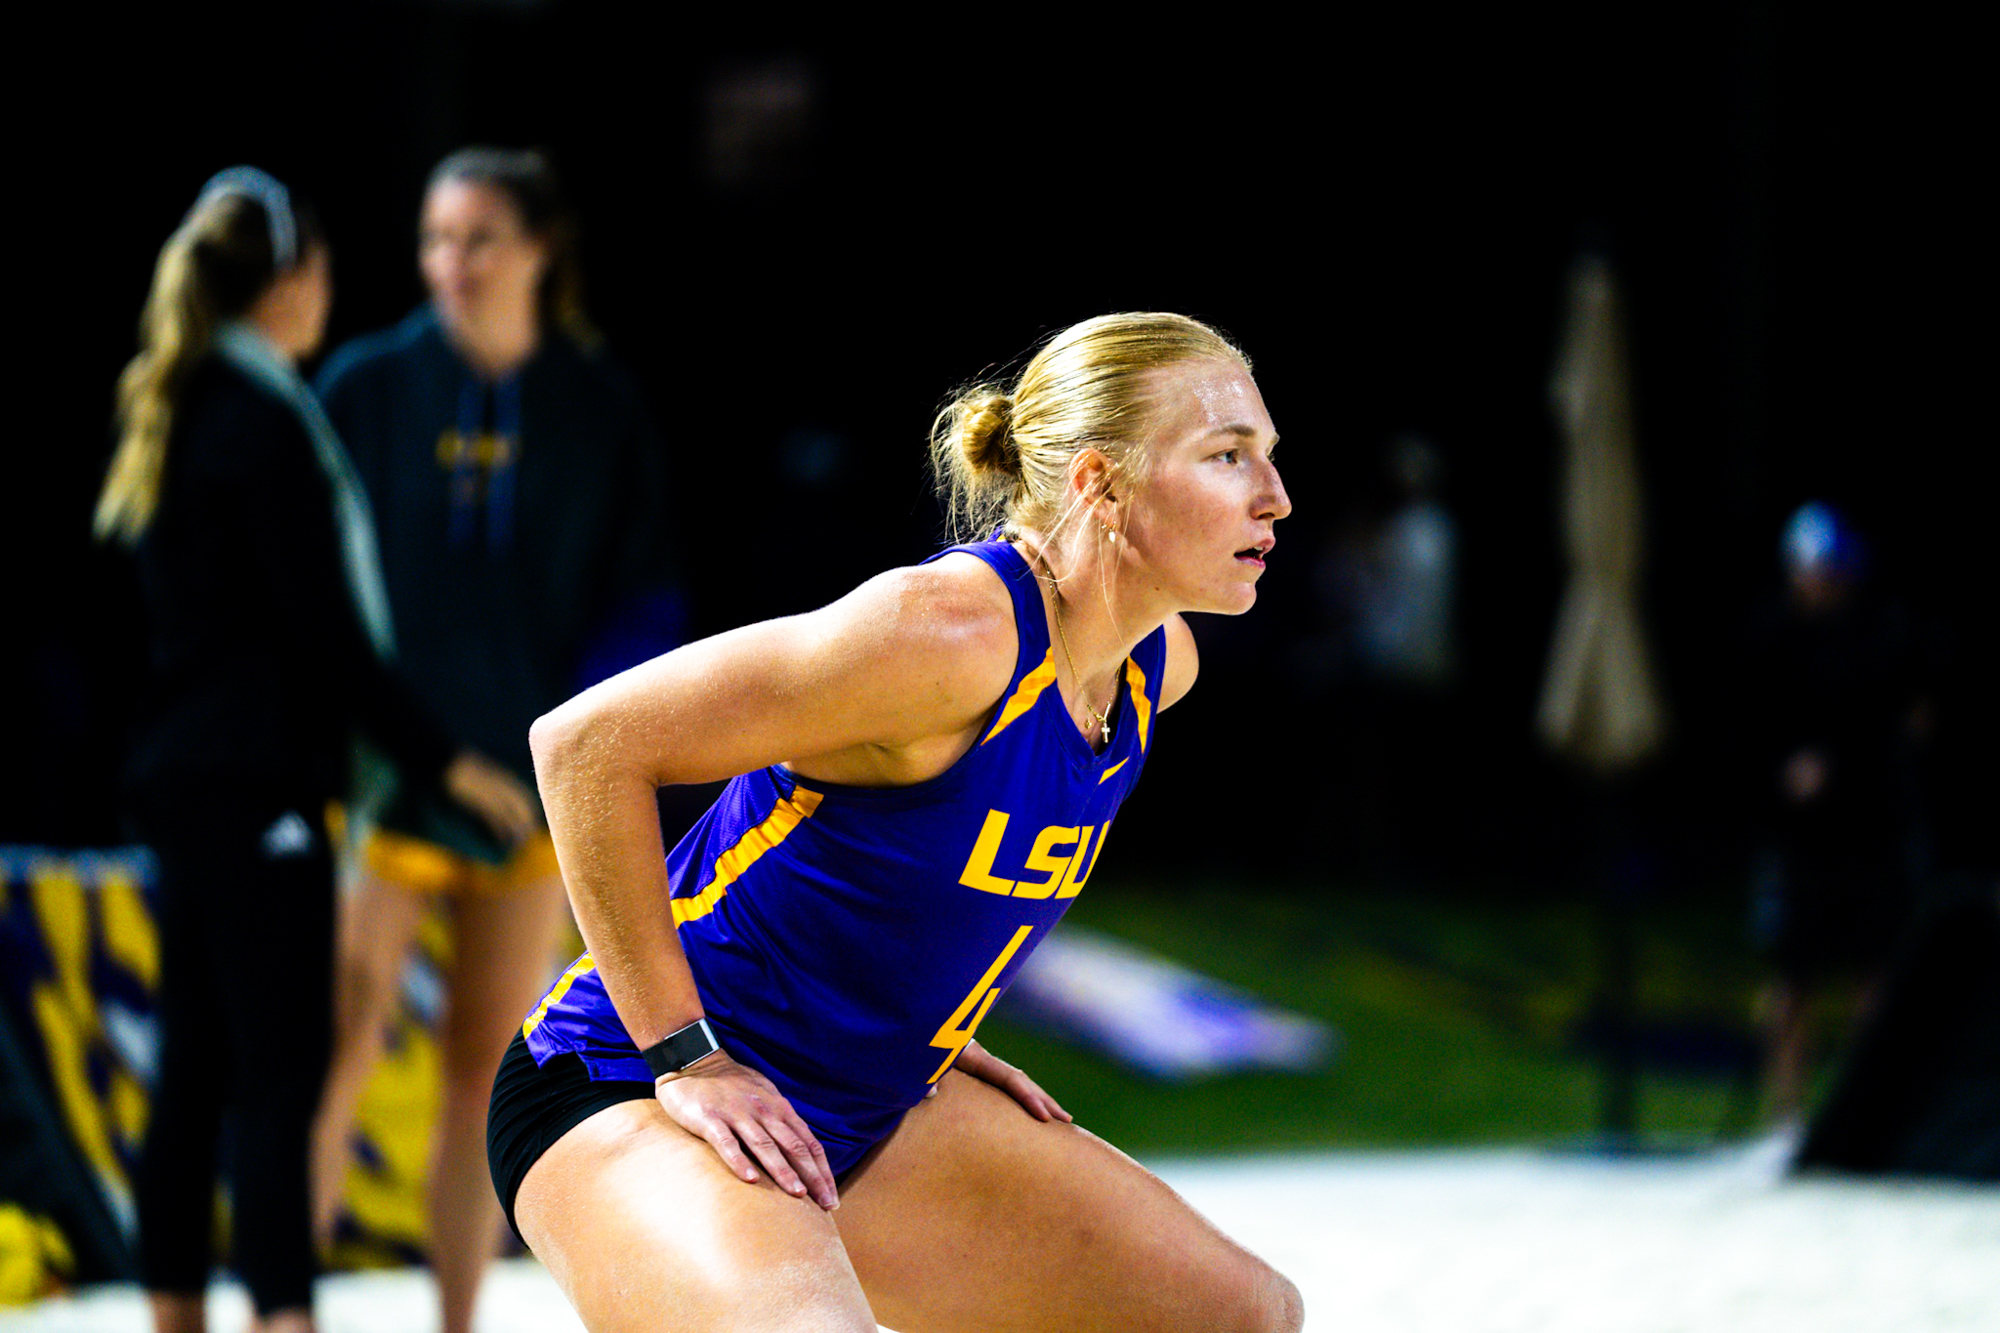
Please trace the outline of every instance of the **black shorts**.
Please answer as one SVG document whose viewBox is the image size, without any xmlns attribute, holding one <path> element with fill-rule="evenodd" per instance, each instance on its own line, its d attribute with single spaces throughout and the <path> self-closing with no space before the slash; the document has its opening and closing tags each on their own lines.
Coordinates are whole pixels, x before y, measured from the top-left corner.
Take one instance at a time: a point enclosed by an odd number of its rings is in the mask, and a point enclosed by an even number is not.
<svg viewBox="0 0 2000 1333">
<path fill-rule="evenodd" d="M 538 1066 L 518 1028 L 497 1070 L 489 1111 L 487 1133 L 489 1170 L 510 1227 L 520 1237 L 514 1218 L 515 1199 L 527 1172 L 540 1157 L 567 1132 L 602 1109 L 627 1101 L 651 1099 L 656 1093 L 653 1082 L 591 1078 L 581 1058 L 571 1053 L 557 1053 Z M 866 1165 L 866 1147 L 857 1159 L 834 1177 L 836 1187 L 844 1187 Z"/>
<path fill-rule="evenodd" d="M 602 1109 L 626 1101 L 652 1099 L 655 1086 L 649 1081 L 593 1080 L 578 1055 L 560 1052 L 538 1066 L 518 1028 L 496 1074 L 487 1123 L 487 1143 L 490 1174 L 510 1227 L 519 1236 L 514 1217 L 515 1199 L 524 1177 L 535 1162 L 568 1131 Z"/>
</svg>

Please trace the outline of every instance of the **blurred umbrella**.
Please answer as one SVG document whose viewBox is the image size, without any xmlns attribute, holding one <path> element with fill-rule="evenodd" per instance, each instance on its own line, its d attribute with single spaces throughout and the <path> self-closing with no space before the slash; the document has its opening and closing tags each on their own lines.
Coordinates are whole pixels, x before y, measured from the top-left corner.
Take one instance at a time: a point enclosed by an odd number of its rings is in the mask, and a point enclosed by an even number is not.
<svg viewBox="0 0 2000 1333">
<path fill-rule="evenodd" d="M 1596 819 L 1597 888 L 1602 912 L 1600 971 L 1592 1021 L 1602 1048 L 1600 1124 L 1605 1147 L 1627 1152 L 1637 1144 L 1636 952 L 1632 868 L 1627 852 L 1627 783 L 1621 782 L 1661 746 L 1666 728 L 1665 711 L 1650 663 L 1637 605 L 1644 550 L 1643 519 L 1623 329 L 1613 274 L 1604 257 L 1586 251 L 1570 269 L 1567 325 L 1550 385 L 1552 405 L 1565 437 L 1561 524 L 1569 570 L 1539 708 L 1537 729 L 1550 749 L 1579 765 L 1589 778 Z"/>
<path fill-rule="evenodd" d="M 1538 713 L 1538 731 L 1551 749 L 1606 777 L 1632 769 L 1660 747 L 1667 724 L 1636 606 L 1644 552 L 1643 522 L 1623 333 L 1613 276 L 1604 258 L 1586 254 L 1570 272 L 1567 327 L 1551 383 L 1552 403 L 1565 437 L 1561 522 L 1570 573 L 1556 627 Z"/>
</svg>

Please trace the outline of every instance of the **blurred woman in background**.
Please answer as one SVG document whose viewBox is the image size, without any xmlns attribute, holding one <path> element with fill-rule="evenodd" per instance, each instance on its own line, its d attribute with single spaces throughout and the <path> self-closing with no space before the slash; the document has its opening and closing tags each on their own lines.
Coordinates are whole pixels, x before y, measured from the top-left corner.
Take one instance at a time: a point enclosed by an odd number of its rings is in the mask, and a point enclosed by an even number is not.
<svg viewBox="0 0 2000 1333">
<path fill-rule="evenodd" d="M 535 821 L 534 797 L 497 765 L 456 747 L 383 665 L 394 644 L 365 499 L 333 432 L 293 366 L 320 343 L 331 302 L 330 256 L 314 217 L 267 173 L 241 166 L 214 177 L 161 251 L 141 323 L 141 348 L 118 384 L 119 444 L 96 510 L 96 532 L 134 547 L 149 624 L 152 694 L 126 770 L 134 829 L 160 858 L 160 1069 L 136 1183 L 142 1278 L 162 1333 L 203 1329 L 219 1140 L 225 1112 L 235 1131 L 230 1173 L 235 1260 L 263 1330 L 310 1329 L 313 1252 L 308 1191 L 309 1127 L 320 1097 L 331 1041 L 334 875 L 323 818 L 328 802 L 346 793 L 350 737 L 357 727 L 413 771 L 432 776 L 499 836 L 518 836 Z"/>
<path fill-rule="evenodd" d="M 451 155 L 434 170 L 422 205 L 419 259 L 430 300 L 397 326 L 353 343 L 333 355 L 320 382 L 328 411 L 353 453 L 379 519 L 385 579 L 400 627 L 399 667 L 455 737 L 499 757 L 523 781 L 533 781 L 527 734 L 532 720 L 605 671 L 590 664 L 608 624 L 662 586 L 659 451 L 632 383 L 606 355 L 584 313 L 573 219 L 547 163 L 534 153 L 475 147 Z M 510 1033 L 558 963 L 568 917 L 547 832 L 507 845 L 414 784 L 404 784 L 360 846 L 358 880 L 344 902 L 337 1053 L 316 1148 L 317 1225 L 330 1237 L 340 1208 L 355 1105 L 379 1053 L 405 959 L 429 907 L 442 894 L 455 929 L 446 1013 L 439 1029 L 443 1095 L 428 1192 L 431 1260 L 439 1282 L 445 1333 L 468 1329 L 480 1275 L 498 1243 L 502 1220 L 484 1173 L 485 1112 L 493 1076 Z M 639 657 L 673 644 L 655 639 Z"/>
</svg>

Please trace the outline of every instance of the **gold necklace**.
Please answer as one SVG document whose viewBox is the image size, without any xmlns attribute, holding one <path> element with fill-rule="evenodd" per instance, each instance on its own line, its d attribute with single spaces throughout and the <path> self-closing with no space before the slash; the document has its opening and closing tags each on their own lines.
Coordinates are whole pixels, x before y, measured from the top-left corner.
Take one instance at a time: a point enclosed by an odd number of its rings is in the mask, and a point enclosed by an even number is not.
<svg viewBox="0 0 2000 1333">
<path fill-rule="evenodd" d="M 1055 621 L 1066 662 L 1070 669 L 1078 691 L 1078 697 L 1097 724 L 1103 743 L 1108 744 L 1112 735 L 1108 720 L 1108 712 L 1099 712 L 1083 693 L 1084 685 L 1073 659 L 1067 639 L 1063 621 L 1063 602 L 1059 580 L 1050 569 L 1046 574 L 1055 597 Z M 1046 571 L 1048 567 L 1045 557 L 1041 560 Z"/>
</svg>

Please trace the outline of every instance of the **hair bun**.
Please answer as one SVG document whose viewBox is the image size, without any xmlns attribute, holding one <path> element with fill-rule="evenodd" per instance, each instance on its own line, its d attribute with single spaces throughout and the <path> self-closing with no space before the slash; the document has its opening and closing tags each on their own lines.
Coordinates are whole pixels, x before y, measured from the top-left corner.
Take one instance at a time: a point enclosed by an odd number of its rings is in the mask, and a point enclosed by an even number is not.
<svg viewBox="0 0 2000 1333">
<path fill-rule="evenodd" d="M 1021 462 L 1012 431 L 1014 407 L 1013 396 L 996 389 L 984 388 L 970 391 L 962 396 L 956 405 L 955 433 L 957 449 L 974 476 L 1005 475 L 1011 477 L 1019 474 Z"/>
<path fill-rule="evenodd" d="M 1072 326 L 1048 338 L 1009 386 L 994 380 L 969 385 L 952 396 L 934 419 L 930 441 L 932 472 L 955 539 L 979 540 L 998 530 L 1033 531 L 1050 540 L 1087 510 L 1067 488 L 1069 468 L 1081 450 L 1094 449 L 1108 461 L 1107 478 L 1129 489 L 1142 486 L 1150 453 L 1149 428 L 1160 408 L 1151 372 L 1185 362 L 1219 362 L 1248 375 L 1249 363 L 1240 350 L 1209 325 L 1167 312 L 1126 312 L 1101 316 Z"/>
</svg>

